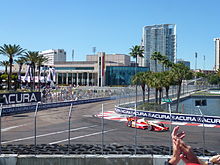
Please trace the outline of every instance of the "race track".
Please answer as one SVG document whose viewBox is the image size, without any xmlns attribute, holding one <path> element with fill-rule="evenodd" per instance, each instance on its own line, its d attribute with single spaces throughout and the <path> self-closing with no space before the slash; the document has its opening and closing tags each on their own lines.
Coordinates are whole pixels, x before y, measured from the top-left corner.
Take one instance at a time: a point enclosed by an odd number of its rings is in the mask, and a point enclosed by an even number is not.
<svg viewBox="0 0 220 165">
<path fill-rule="evenodd" d="M 102 119 L 94 116 L 101 112 L 102 104 L 105 112 L 114 110 L 115 100 L 79 105 L 74 106 L 73 109 L 71 121 L 71 144 L 103 144 L 110 144 L 133 145 L 135 144 L 135 129 L 133 128 L 127 127 L 124 121 L 104 120 L 104 126 L 102 126 Z M 62 108 L 58 108 L 50 109 L 38 112 L 37 121 L 37 144 L 68 144 L 68 119 L 69 107 L 64 107 Z M 25 114 L 18 114 L 18 115 L 2 117 L 2 145 L 11 144 L 34 144 L 34 113 L 27 113 Z M 169 146 L 170 142 L 170 132 L 155 132 L 144 130 L 137 130 L 137 145 L 158 145 Z M 185 139 L 185 142 L 195 148 L 199 148 L 203 147 L 203 128 L 196 126 L 179 126 L 185 131 L 187 135 Z M 220 128 L 213 128 L 205 127 L 205 147 L 209 150 L 220 152 Z"/>
</svg>

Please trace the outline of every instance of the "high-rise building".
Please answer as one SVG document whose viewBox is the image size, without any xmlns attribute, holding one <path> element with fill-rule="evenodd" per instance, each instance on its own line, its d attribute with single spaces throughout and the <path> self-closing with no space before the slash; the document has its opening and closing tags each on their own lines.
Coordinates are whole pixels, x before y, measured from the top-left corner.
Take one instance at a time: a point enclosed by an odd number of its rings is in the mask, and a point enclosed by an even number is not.
<svg viewBox="0 0 220 165">
<path fill-rule="evenodd" d="M 59 49 L 53 50 L 55 49 L 51 49 L 47 50 L 41 51 L 38 53 L 41 55 L 43 55 L 48 58 L 48 63 L 47 61 L 46 65 L 54 65 L 56 61 L 57 62 L 66 62 L 66 53 L 63 49 Z"/>
<path fill-rule="evenodd" d="M 188 61 L 181 59 L 177 59 L 176 63 L 182 63 L 190 69 L 190 61 Z"/>
<path fill-rule="evenodd" d="M 154 52 L 160 52 L 161 55 L 167 56 L 170 61 L 175 62 L 176 58 L 176 25 L 174 24 L 163 24 L 159 25 L 145 26 L 143 29 L 142 43 L 141 44 L 144 50 L 144 57 L 142 58 L 138 57 L 138 62 L 139 66 L 149 67 L 151 71 L 155 71 L 156 70 L 155 65 L 155 61 L 151 60 L 151 57 Z M 165 69 L 164 68 L 161 64 L 157 64 L 157 71 L 162 71 Z"/>
<path fill-rule="evenodd" d="M 215 64 L 214 69 L 216 70 L 220 69 L 220 38 L 216 38 L 214 39 L 215 43 Z"/>
</svg>

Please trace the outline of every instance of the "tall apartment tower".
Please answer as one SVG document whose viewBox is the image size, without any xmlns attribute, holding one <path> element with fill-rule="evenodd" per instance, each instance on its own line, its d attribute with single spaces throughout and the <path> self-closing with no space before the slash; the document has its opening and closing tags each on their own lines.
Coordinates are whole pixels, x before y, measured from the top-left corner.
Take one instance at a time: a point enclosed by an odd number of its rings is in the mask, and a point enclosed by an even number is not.
<svg viewBox="0 0 220 165">
<path fill-rule="evenodd" d="M 151 71 L 155 71 L 155 61 L 151 60 L 151 57 L 154 52 L 159 52 L 163 55 L 167 56 L 170 61 L 175 62 L 176 60 L 176 25 L 174 24 L 163 24 L 159 25 L 145 26 L 143 29 L 142 41 L 141 44 L 144 50 L 144 57 L 142 58 L 138 57 L 138 62 L 139 66 L 149 67 Z M 159 71 L 159 72 L 164 70 L 164 67 L 160 64 L 158 62 L 157 67 L 157 71 Z"/>
<path fill-rule="evenodd" d="M 66 62 L 66 52 L 62 49 L 50 49 L 48 50 L 40 51 L 39 54 L 44 56 L 48 58 L 48 62 L 45 64 L 50 65 L 54 65 L 56 61 L 57 62 Z"/>
<path fill-rule="evenodd" d="M 214 69 L 216 70 L 220 69 L 220 38 L 214 38 L 215 46 L 215 64 Z"/>
</svg>

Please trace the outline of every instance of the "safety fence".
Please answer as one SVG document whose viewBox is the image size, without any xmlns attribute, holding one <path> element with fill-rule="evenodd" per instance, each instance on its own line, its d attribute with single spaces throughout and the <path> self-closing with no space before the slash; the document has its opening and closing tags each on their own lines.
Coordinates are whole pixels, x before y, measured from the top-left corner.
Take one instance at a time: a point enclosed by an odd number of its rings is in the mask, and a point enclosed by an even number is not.
<svg viewBox="0 0 220 165">
<path fill-rule="evenodd" d="M 40 103 L 33 105 L 24 107 L 19 110 L 28 112 L 32 111 L 36 112 L 3 117 L 1 123 L 2 127 L 0 137 L 1 153 L 12 154 L 56 154 L 95 155 L 107 155 L 111 154 L 130 155 L 144 155 L 148 154 L 153 155 L 168 155 L 172 153 L 171 140 L 170 134 L 174 125 L 170 124 L 164 125 L 169 127 L 169 131 L 165 131 L 159 132 L 132 128 L 127 126 L 127 117 L 142 115 L 149 118 L 153 116 L 158 120 L 166 119 L 170 121 L 170 114 L 165 114 L 136 111 L 136 114 L 134 109 L 117 106 L 136 101 L 133 89 L 121 89 L 121 95 L 116 97 L 93 98 L 82 100 L 74 100 L 62 102 L 44 104 Z M 211 128 L 204 127 L 204 135 L 202 127 L 184 127 L 187 136 L 185 142 L 193 147 L 196 154 L 201 156 L 204 155 L 209 156 L 214 155 L 219 152 L 218 143 L 214 141 L 215 137 L 212 133 L 218 131 Z M 1 114 L 8 113 L 15 113 L 9 110 L 4 106 Z M 182 119 L 186 120 L 181 116 L 176 116 L 171 120 Z M 98 101 L 111 100 L 113 102 L 98 103 Z M 138 100 L 142 100 L 142 95 L 137 94 Z M 59 108 L 49 109 L 53 107 L 61 107 Z M 42 109 L 46 109 L 46 111 L 39 111 Z M 85 103 L 95 103 L 93 104 L 83 104 Z"/>
</svg>

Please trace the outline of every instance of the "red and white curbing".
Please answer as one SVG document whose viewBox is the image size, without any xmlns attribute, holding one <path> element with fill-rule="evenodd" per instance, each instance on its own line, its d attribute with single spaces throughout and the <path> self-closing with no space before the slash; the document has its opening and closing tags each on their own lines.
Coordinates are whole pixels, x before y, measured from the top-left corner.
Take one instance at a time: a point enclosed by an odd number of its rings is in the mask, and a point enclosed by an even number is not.
<svg viewBox="0 0 220 165">
<path fill-rule="evenodd" d="M 109 111 L 102 113 L 95 115 L 95 117 L 101 118 L 103 115 L 104 119 L 118 121 L 120 122 L 127 121 L 127 117 L 128 115 L 119 114 L 114 111 Z M 192 126 L 196 126 L 203 127 L 203 124 L 199 123 L 194 123 L 178 122 L 162 121 L 158 120 L 154 120 L 150 122 L 160 123 L 167 124 L 177 125 Z M 220 125 L 210 124 L 204 124 L 204 127 L 219 128 L 220 128 Z"/>
</svg>

